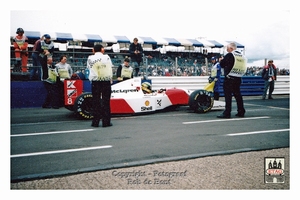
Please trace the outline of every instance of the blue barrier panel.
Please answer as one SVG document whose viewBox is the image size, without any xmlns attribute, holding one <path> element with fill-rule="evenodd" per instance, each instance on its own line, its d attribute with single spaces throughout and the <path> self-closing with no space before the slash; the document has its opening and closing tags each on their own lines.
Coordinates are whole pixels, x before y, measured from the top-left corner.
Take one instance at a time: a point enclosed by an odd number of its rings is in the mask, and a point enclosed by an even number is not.
<svg viewBox="0 0 300 200">
<path fill-rule="evenodd" d="M 45 89 L 42 81 L 11 81 L 11 108 L 37 107 L 41 107 L 46 97 L 46 89 Z M 249 96 L 262 95 L 264 87 L 264 81 L 261 77 L 251 76 L 243 77 L 242 76 L 241 92 L 243 96 Z M 91 92 L 91 85 L 89 80 L 83 80 L 83 92 Z M 220 96 L 224 96 L 223 85 L 224 77 L 221 77 L 220 92 Z"/>
<path fill-rule="evenodd" d="M 244 76 L 242 77 L 242 81 L 241 88 L 240 86 L 242 96 L 259 96 L 263 94 L 264 86 L 264 81 L 261 76 Z M 224 80 L 224 76 L 221 76 L 220 91 L 220 96 L 224 96 L 223 85 Z"/>
<path fill-rule="evenodd" d="M 44 87 L 43 82 L 39 81 L 11 81 L 11 108 L 35 107 L 41 107 L 45 100 L 47 91 Z"/>
</svg>

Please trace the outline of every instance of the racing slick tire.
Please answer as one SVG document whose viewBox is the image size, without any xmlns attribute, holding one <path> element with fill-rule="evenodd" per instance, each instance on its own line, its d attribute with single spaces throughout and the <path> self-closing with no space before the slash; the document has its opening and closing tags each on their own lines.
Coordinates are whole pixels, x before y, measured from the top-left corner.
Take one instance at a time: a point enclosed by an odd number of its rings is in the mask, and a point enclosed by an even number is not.
<svg viewBox="0 0 300 200">
<path fill-rule="evenodd" d="M 214 100 L 213 93 L 205 90 L 195 90 L 194 93 L 193 91 L 189 97 L 189 106 L 194 112 L 199 113 L 205 113 L 209 111 L 210 111 L 213 106 Z"/>
<path fill-rule="evenodd" d="M 82 94 L 76 98 L 74 105 L 74 111 L 76 115 L 80 118 L 85 119 L 91 119 L 93 118 L 92 111 L 92 93 L 84 93 Z"/>
</svg>

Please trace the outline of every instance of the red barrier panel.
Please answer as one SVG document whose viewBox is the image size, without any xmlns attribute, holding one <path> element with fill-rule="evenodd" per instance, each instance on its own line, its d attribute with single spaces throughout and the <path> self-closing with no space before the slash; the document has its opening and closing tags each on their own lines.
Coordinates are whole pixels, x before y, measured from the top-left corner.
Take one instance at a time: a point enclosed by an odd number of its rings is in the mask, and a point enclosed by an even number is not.
<svg viewBox="0 0 300 200">
<path fill-rule="evenodd" d="M 77 97 L 82 94 L 83 88 L 83 81 L 81 80 L 64 80 L 64 101 L 66 106 L 70 105 L 74 105 L 74 103 Z"/>
</svg>

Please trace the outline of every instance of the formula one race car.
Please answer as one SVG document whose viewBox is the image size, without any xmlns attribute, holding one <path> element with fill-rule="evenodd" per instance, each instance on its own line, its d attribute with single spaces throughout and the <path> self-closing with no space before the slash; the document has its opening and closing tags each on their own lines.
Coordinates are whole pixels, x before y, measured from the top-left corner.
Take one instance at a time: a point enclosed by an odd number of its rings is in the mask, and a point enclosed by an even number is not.
<svg viewBox="0 0 300 200">
<path fill-rule="evenodd" d="M 165 109 L 170 107 L 183 106 L 188 106 L 197 113 L 204 113 L 209 111 L 212 109 L 224 109 L 224 102 L 214 101 L 213 94 L 213 90 L 214 82 L 210 83 L 202 90 L 191 91 L 177 88 L 172 88 L 156 90 L 152 90 L 150 82 L 146 80 L 141 81 L 141 78 L 134 78 L 132 79 L 126 80 L 112 85 L 112 91 L 110 104 L 111 106 L 111 114 L 133 114 L 151 112 Z M 93 118 L 92 113 L 92 92 L 82 92 L 83 85 L 82 80 L 64 80 L 65 96 L 65 107 L 70 110 L 75 112 L 80 118 L 89 119 Z"/>
</svg>

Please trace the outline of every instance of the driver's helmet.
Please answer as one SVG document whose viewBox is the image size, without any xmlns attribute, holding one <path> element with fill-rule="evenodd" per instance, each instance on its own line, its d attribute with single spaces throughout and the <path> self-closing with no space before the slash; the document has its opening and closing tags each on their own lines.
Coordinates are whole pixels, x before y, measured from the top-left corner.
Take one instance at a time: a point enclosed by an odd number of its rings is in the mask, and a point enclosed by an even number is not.
<svg viewBox="0 0 300 200">
<path fill-rule="evenodd" d="M 149 82 L 143 82 L 142 85 L 142 90 L 144 94 L 148 94 L 152 92 L 151 85 Z"/>
</svg>

